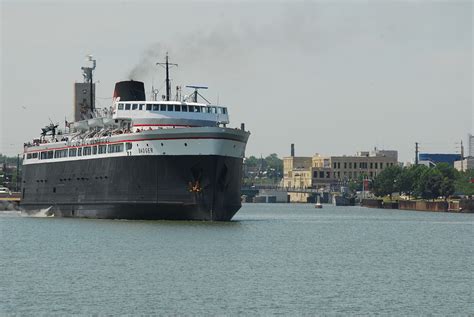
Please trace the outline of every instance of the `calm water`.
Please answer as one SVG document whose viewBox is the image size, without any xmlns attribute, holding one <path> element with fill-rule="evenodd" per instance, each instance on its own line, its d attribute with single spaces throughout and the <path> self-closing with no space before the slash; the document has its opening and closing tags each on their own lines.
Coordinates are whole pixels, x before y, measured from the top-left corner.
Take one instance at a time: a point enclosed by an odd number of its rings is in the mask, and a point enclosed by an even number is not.
<svg viewBox="0 0 474 317">
<path fill-rule="evenodd" d="M 41 314 L 45 315 L 94 314 L 263 315 L 275 314 L 292 315 L 339 314 L 362 315 L 370 314 L 415 315 L 423 314 L 460 315 L 474 314 L 474 215 L 377 210 L 354 207 L 327 207 L 318 210 L 309 205 L 246 204 L 231 223 L 151 221 L 117 221 L 18 217 L 11 214 L 0 214 L 0 314 Z"/>
</svg>

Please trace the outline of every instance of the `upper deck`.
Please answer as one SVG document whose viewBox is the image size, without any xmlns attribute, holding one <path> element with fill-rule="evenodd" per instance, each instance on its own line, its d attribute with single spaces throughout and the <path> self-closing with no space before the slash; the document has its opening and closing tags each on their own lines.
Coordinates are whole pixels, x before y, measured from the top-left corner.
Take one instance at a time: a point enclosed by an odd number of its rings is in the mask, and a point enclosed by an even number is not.
<svg viewBox="0 0 474 317">
<path fill-rule="evenodd" d="M 153 120 L 166 121 L 167 124 L 171 124 L 175 121 L 178 126 L 181 120 L 192 122 L 194 126 L 207 126 L 211 125 L 216 126 L 229 123 L 229 115 L 226 107 L 190 102 L 168 101 L 135 101 L 131 102 L 117 102 L 114 106 L 112 118 L 117 119 L 130 119 L 138 123 L 142 119 L 148 121 Z"/>
</svg>

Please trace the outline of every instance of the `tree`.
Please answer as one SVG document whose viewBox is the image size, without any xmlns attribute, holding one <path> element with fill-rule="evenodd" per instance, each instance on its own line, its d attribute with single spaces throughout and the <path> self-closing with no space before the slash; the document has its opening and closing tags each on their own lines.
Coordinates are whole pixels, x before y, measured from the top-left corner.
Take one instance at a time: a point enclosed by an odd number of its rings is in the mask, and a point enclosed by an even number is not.
<svg viewBox="0 0 474 317">
<path fill-rule="evenodd" d="M 429 168 L 423 172 L 417 184 L 417 192 L 422 198 L 427 199 L 435 199 L 441 195 L 441 185 L 443 181 L 443 177 L 442 173 L 438 170 L 434 168 Z"/>
<path fill-rule="evenodd" d="M 440 185 L 439 194 L 445 198 L 445 200 L 455 192 L 455 181 L 458 175 L 458 171 L 453 167 L 450 165 L 446 163 L 440 163 L 436 165 L 435 169 L 439 171 L 442 176 L 442 180 Z"/>
<path fill-rule="evenodd" d="M 245 159 L 245 164 L 250 167 L 256 167 L 258 165 L 258 161 L 259 161 L 255 156 L 251 156 Z"/>
<path fill-rule="evenodd" d="M 474 169 L 468 169 L 467 171 L 461 172 L 458 173 L 457 178 L 454 183 L 455 188 L 455 192 L 459 194 L 463 194 L 469 196 L 474 195 L 474 183 L 471 183 L 471 180 L 474 179 Z"/>
<path fill-rule="evenodd" d="M 278 158 L 277 154 L 273 153 L 274 154 L 271 154 L 265 158 L 266 165 L 267 177 L 277 180 L 281 179 L 281 178 L 283 174 L 283 160 L 279 158 Z"/>
<path fill-rule="evenodd" d="M 397 179 L 402 172 L 402 168 L 399 166 L 391 166 L 386 168 L 380 173 L 377 176 L 374 180 L 373 187 L 375 195 L 380 196 L 384 196 L 389 195 L 392 199 L 392 193 L 399 191 L 399 187 L 397 183 Z"/>
<path fill-rule="evenodd" d="M 396 181 L 398 188 L 400 192 L 408 195 L 411 196 L 414 191 L 415 175 L 415 170 L 412 165 L 411 167 L 407 168 L 403 168 L 402 170 L 396 179 Z"/>
</svg>

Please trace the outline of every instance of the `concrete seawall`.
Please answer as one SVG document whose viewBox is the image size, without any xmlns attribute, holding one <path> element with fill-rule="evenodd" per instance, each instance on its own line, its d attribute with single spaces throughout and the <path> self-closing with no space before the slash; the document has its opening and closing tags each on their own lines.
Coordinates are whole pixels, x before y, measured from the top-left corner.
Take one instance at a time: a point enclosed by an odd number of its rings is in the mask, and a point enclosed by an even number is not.
<svg viewBox="0 0 474 317">
<path fill-rule="evenodd" d="M 448 203 L 443 201 L 410 201 L 400 200 L 399 203 L 399 209 L 404 210 L 430 211 L 437 212 L 444 212 L 448 211 Z"/>
<path fill-rule="evenodd" d="M 474 213 L 474 199 L 466 199 L 448 202 L 442 201 L 409 200 L 400 200 L 397 202 L 385 202 L 381 199 L 363 199 L 361 203 L 363 207 L 373 208 L 388 209 L 392 209 L 411 210 L 420 211 L 443 212 L 453 212 Z"/>
<path fill-rule="evenodd" d="M 361 204 L 361 206 L 371 208 L 383 208 L 383 200 L 381 199 L 362 199 Z"/>
</svg>

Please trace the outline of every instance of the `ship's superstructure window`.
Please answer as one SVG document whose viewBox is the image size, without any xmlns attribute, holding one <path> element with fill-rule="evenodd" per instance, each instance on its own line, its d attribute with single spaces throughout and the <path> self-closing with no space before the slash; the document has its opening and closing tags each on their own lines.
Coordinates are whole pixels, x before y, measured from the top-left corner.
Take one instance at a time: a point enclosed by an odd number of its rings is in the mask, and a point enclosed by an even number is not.
<svg viewBox="0 0 474 317">
<path fill-rule="evenodd" d="M 126 148 L 127 150 L 131 150 L 132 148 L 132 143 L 128 142 L 126 144 Z"/>
<path fill-rule="evenodd" d="M 188 110 L 188 106 L 186 105 L 182 105 L 182 110 L 183 112 L 187 112 Z"/>
<path fill-rule="evenodd" d="M 132 110 L 137 110 L 138 108 L 138 104 L 132 104 Z"/>
<path fill-rule="evenodd" d="M 175 107 L 174 111 L 180 112 L 181 110 L 181 105 L 175 105 Z"/>
<path fill-rule="evenodd" d="M 189 108 L 189 112 L 194 112 L 194 106 L 190 105 Z"/>
<path fill-rule="evenodd" d="M 151 104 L 147 104 L 146 106 L 146 110 L 149 111 L 153 110 L 152 109 L 152 105 Z"/>
<path fill-rule="evenodd" d="M 107 151 L 107 145 L 99 145 L 98 149 L 98 153 L 101 154 L 105 154 Z"/>
<path fill-rule="evenodd" d="M 97 154 L 97 146 L 93 146 L 92 148 L 92 152 L 94 155 Z"/>
<path fill-rule="evenodd" d="M 77 149 L 75 148 L 71 148 L 73 149 L 69 149 L 69 157 L 75 157 L 77 154 Z"/>
<path fill-rule="evenodd" d="M 69 150 L 56 150 L 54 156 L 54 158 L 60 158 L 67 157 L 67 151 Z"/>
<path fill-rule="evenodd" d="M 90 155 L 92 154 L 92 150 L 91 147 L 84 147 L 83 150 L 83 155 L 85 156 Z"/>
<path fill-rule="evenodd" d="M 82 148 L 78 148 L 77 154 L 78 156 L 82 156 Z"/>
<path fill-rule="evenodd" d="M 54 151 L 44 151 L 46 152 L 41 152 L 41 159 L 52 159 L 54 155 Z"/>
<path fill-rule="evenodd" d="M 139 104 L 139 110 L 143 110 L 144 104 Z"/>
<path fill-rule="evenodd" d="M 118 110 L 123 110 L 124 109 L 124 105 L 123 104 L 119 104 L 118 106 Z"/>
<path fill-rule="evenodd" d="M 123 152 L 124 147 L 123 143 L 119 143 L 121 144 L 112 144 L 108 145 L 108 153 L 114 153 Z"/>
<path fill-rule="evenodd" d="M 27 154 L 27 159 L 31 159 L 32 158 L 32 154 L 30 153 Z"/>
<path fill-rule="evenodd" d="M 130 104 L 125 104 L 125 110 L 130 110 L 131 106 Z"/>
<path fill-rule="evenodd" d="M 174 106 L 172 105 L 168 105 L 167 107 L 167 111 L 173 111 Z"/>
<path fill-rule="evenodd" d="M 162 105 L 164 104 L 158 106 L 160 106 L 160 111 L 166 111 L 166 105 Z"/>
<path fill-rule="evenodd" d="M 159 111 L 159 105 L 155 104 L 154 106 L 153 104 L 153 111 Z"/>
</svg>

